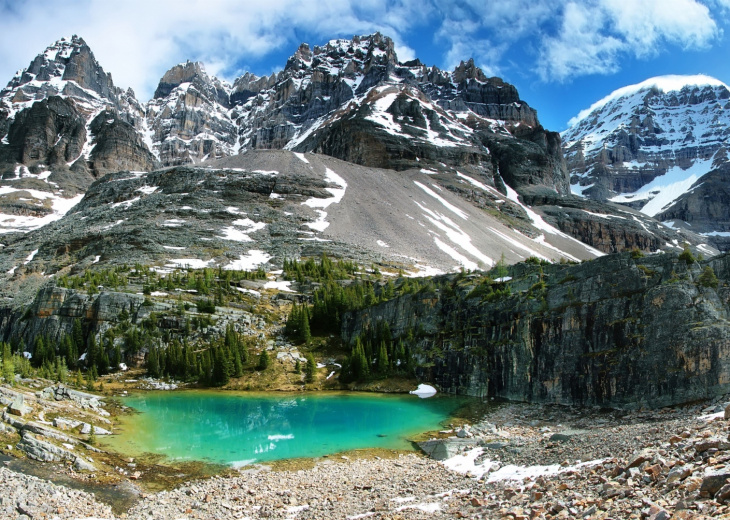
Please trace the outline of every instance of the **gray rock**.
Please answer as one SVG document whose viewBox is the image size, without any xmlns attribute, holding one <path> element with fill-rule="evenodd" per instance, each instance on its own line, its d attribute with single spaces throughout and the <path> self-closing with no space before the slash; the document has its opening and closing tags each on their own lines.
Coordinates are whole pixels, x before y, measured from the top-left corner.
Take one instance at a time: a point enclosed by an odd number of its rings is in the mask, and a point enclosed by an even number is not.
<svg viewBox="0 0 730 520">
<path fill-rule="evenodd" d="M 588 430 L 568 429 L 552 434 L 549 438 L 550 441 L 557 442 L 564 442 L 569 441 L 577 437 L 583 436 L 589 432 Z"/>
<path fill-rule="evenodd" d="M 714 496 L 725 484 L 728 478 L 730 478 L 730 468 L 726 468 L 707 471 L 703 477 L 700 492 L 707 492 L 710 496 Z"/>
<path fill-rule="evenodd" d="M 94 426 L 94 431 L 95 435 L 110 435 L 113 433 L 99 426 Z M 81 430 L 81 434 L 87 434 L 87 435 L 91 433 L 91 425 L 88 423 L 83 423 L 83 426 Z"/>
<path fill-rule="evenodd" d="M 76 471 L 87 471 L 92 472 L 98 469 L 90 462 L 79 456 L 77 456 L 74 460 L 73 466 Z"/>
<path fill-rule="evenodd" d="M 452 439 L 439 439 L 426 441 L 418 443 L 418 446 L 430 457 L 435 460 L 441 461 L 452 457 L 464 449 L 478 446 L 478 441 L 475 439 Z"/>
<path fill-rule="evenodd" d="M 22 394 L 18 394 L 8 409 L 9 413 L 18 416 L 23 417 L 31 412 L 31 408 L 25 402 L 25 398 Z"/>
</svg>

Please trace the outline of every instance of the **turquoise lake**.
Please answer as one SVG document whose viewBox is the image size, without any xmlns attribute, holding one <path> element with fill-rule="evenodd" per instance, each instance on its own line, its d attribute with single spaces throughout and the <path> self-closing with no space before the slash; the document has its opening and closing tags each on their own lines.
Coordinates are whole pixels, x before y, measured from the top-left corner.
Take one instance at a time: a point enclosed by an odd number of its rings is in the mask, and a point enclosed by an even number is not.
<svg viewBox="0 0 730 520">
<path fill-rule="evenodd" d="M 174 460 L 192 460 L 240 466 L 251 463 L 293 458 L 321 456 L 354 449 L 371 448 L 410 449 L 410 439 L 417 434 L 440 428 L 463 403 L 464 399 L 443 396 L 421 399 L 416 396 L 351 393 L 316 394 L 261 394 L 184 391 L 180 392 L 155 392 L 124 398 L 122 403 L 140 412 L 124 420 L 123 432 L 109 441 L 111 446 L 126 453 L 139 454 L 149 452 L 166 456 Z"/>
</svg>

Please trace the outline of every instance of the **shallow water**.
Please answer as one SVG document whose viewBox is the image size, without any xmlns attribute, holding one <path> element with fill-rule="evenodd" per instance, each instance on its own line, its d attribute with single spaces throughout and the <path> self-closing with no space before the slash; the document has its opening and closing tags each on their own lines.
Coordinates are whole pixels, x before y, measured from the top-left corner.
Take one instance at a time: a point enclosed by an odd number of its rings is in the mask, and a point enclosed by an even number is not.
<svg viewBox="0 0 730 520">
<path fill-rule="evenodd" d="M 367 448 L 410 449 L 413 435 L 440 428 L 464 402 L 463 398 L 440 396 L 424 399 L 413 396 L 352 393 L 302 394 L 261 394 L 201 391 L 153 392 L 122 399 L 124 404 L 140 412 L 124 419 L 121 434 L 108 440 L 112 448 L 129 454 L 153 453 L 163 455 L 173 460 L 193 460 L 241 466 L 247 464 L 293 458 L 322 456 L 348 450 Z"/>
</svg>

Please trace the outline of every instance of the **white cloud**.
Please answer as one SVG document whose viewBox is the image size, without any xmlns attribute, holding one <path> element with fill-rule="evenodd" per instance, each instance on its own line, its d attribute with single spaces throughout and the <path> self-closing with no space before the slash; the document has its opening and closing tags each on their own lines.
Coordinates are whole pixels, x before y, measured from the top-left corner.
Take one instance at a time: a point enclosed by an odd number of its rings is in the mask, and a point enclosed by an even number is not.
<svg viewBox="0 0 730 520">
<path fill-rule="evenodd" d="M 544 37 L 539 61 L 538 72 L 543 79 L 562 81 L 580 75 L 613 73 L 619 68 L 621 57 L 628 55 L 643 58 L 657 54 L 668 44 L 677 45 L 686 48 L 702 48 L 707 46 L 721 33 L 708 8 L 695 0 L 643 0 L 639 2 L 628 2 L 621 0 L 595 0 L 591 2 L 569 3 L 565 6 L 559 33 Z"/>
<path fill-rule="evenodd" d="M 401 34 L 430 15 L 430 10 L 414 0 L 389 1 L 385 0 L 268 0 L 264 2 L 241 2 L 237 0 L 191 0 L 184 2 L 173 0 L 129 0 L 121 3 L 102 0 L 30 0 L 25 2 L 0 3 L 0 79 L 9 79 L 16 70 L 27 66 L 34 56 L 55 40 L 76 33 L 86 40 L 105 71 L 113 73 L 115 85 L 125 88 L 131 85 L 143 101 L 150 97 L 160 77 L 174 64 L 190 59 L 204 62 L 209 70 L 230 79 L 240 72 L 240 62 L 253 61 L 275 51 L 295 50 L 304 33 L 317 40 L 308 42 L 315 45 L 333 38 L 380 31 L 392 37 L 407 58 L 414 58 L 414 52 L 402 42 Z"/>
<path fill-rule="evenodd" d="M 625 44 L 615 37 L 603 34 L 604 17 L 601 12 L 581 4 L 570 3 L 565 8 L 559 37 L 544 37 L 538 63 L 538 72 L 543 79 L 555 78 L 560 80 L 579 75 L 614 72 L 618 67 L 617 57 Z"/>
<path fill-rule="evenodd" d="M 471 56 L 491 70 L 505 72 L 506 59 L 523 52 L 521 59 L 515 66 L 521 69 L 533 68 L 544 81 L 565 81 L 581 75 L 613 73 L 618 70 L 624 57 L 648 58 L 672 45 L 687 49 L 706 48 L 717 40 L 722 33 L 716 18 L 730 14 L 730 0 L 584 0 L 578 1 L 548 0 L 495 0 L 488 2 L 481 0 L 446 0 L 442 5 L 443 22 L 437 34 L 440 41 L 446 42 L 445 63 L 449 67 Z"/>
</svg>

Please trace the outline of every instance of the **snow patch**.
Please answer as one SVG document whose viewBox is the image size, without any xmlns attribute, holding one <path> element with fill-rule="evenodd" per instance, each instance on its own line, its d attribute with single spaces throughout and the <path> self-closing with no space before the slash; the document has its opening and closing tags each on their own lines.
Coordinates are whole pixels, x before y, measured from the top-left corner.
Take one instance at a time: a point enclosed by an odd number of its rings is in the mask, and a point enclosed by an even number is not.
<svg viewBox="0 0 730 520">
<path fill-rule="evenodd" d="M 240 255 L 239 259 L 234 261 L 222 268 L 226 270 L 253 270 L 266 263 L 273 257 L 267 253 L 260 250 L 249 250 L 246 255 Z"/>
</svg>

